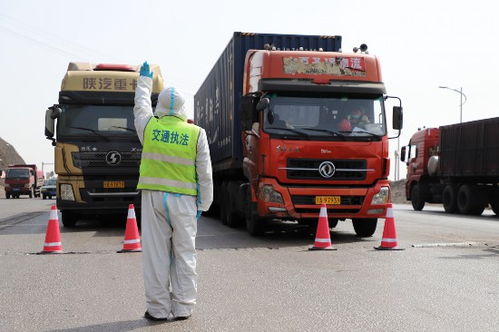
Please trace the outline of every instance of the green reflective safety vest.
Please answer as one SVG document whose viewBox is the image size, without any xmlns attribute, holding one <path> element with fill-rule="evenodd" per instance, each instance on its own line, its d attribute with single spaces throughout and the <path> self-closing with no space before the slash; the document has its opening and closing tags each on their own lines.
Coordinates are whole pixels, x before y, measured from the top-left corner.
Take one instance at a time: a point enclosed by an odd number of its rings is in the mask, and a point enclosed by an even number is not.
<svg viewBox="0 0 499 332">
<path fill-rule="evenodd" d="M 175 116 L 165 116 L 159 119 L 154 117 L 150 119 L 144 131 L 143 148 L 140 169 L 140 175 L 137 188 L 142 189 L 163 191 L 197 196 L 197 178 L 195 165 L 200 127 L 186 122 L 182 119 Z"/>
</svg>

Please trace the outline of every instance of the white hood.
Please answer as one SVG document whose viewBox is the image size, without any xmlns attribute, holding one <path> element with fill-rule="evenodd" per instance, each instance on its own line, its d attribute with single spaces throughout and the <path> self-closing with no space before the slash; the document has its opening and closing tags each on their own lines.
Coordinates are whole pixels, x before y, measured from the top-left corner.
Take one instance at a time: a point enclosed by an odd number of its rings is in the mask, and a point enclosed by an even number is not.
<svg viewBox="0 0 499 332">
<path fill-rule="evenodd" d="M 184 119 L 188 118 L 187 117 L 184 108 L 184 99 L 181 93 L 176 89 L 172 87 L 167 87 L 161 91 L 158 97 L 157 103 L 154 114 L 158 117 L 162 117 L 166 115 L 171 115 L 178 116 Z"/>
</svg>

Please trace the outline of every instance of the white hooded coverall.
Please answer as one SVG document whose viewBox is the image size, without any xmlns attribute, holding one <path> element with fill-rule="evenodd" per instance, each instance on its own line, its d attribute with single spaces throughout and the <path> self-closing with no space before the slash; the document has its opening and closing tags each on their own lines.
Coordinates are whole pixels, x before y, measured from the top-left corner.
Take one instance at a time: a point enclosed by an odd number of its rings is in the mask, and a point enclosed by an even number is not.
<svg viewBox="0 0 499 332">
<path fill-rule="evenodd" d="M 197 179 L 198 197 L 193 196 L 152 190 L 142 190 L 142 201 L 141 205 L 142 221 L 143 268 L 146 300 L 148 313 L 156 318 L 168 318 L 172 313 L 174 317 L 187 317 L 191 315 L 196 302 L 197 284 L 195 240 L 197 229 L 197 211 L 205 211 L 209 209 L 213 199 L 212 169 L 207 138 L 204 130 L 201 128 L 197 144 L 197 153 L 195 162 Z M 139 76 L 135 93 L 135 104 L 134 108 L 135 126 L 140 141 L 144 145 L 144 131 L 153 114 L 151 101 L 152 79 L 144 76 Z M 160 118 L 164 116 L 176 116 L 186 120 L 183 107 L 184 101 L 176 89 L 166 88 L 160 93 L 154 115 Z"/>
</svg>

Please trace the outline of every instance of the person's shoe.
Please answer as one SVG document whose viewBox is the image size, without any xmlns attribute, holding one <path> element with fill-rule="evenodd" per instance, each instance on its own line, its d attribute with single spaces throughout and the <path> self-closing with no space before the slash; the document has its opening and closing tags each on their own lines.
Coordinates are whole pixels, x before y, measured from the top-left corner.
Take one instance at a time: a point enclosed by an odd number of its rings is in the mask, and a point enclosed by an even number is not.
<svg viewBox="0 0 499 332">
<path fill-rule="evenodd" d="M 167 318 L 159 318 L 152 316 L 147 310 L 144 315 L 144 318 L 150 321 L 153 321 L 157 322 L 162 321 L 166 321 L 169 319 Z"/>
<path fill-rule="evenodd" d="M 176 321 L 180 321 L 189 319 L 191 316 L 189 315 L 187 316 L 178 316 L 174 317 L 174 319 L 172 320 Z"/>
</svg>

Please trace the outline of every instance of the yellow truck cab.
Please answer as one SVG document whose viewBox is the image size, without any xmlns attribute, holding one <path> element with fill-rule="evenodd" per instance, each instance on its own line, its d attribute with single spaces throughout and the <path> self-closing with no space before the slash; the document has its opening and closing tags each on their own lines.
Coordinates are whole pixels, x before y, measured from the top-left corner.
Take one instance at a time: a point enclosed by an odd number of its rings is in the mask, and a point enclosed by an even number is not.
<svg viewBox="0 0 499 332">
<path fill-rule="evenodd" d="M 139 72 L 139 66 L 112 64 L 75 63 L 71 62 L 63 79 L 59 96 L 59 103 L 47 108 L 45 119 L 45 134 L 55 148 L 55 171 L 57 175 L 57 205 L 62 214 L 62 222 L 65 227 L 74 227 L 77 221 L 84 215 L 102 215 L 126 213 L 128 204 L 132 203 L 140 210 L 140 194 L 136 188 L 138 179 L 142 147 L 135 131 L 133 114 L 134 94 Z M 163 88 L 163 79 L 159 67 L 151 64 L 151 70 L 154 74 L 152 99 L 153 107 L 156 103 L 158 94 Z"/>
</svg>

